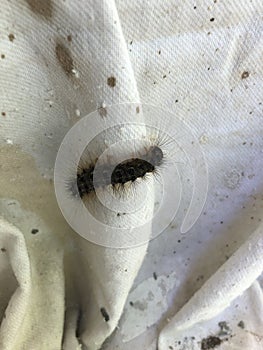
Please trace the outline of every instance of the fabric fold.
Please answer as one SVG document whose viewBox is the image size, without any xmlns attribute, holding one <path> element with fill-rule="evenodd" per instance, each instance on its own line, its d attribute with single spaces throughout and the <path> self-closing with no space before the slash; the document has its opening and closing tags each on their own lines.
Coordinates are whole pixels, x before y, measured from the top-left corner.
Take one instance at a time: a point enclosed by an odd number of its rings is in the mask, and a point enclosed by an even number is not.
<svg viewBox="0 0 263 350">
<path fill-rule="evenodd" d="M 182 308 L 170 321 L 161 332 L 159 338 L 159 346 L 160 350 L 167 349 L 167 344 L 175 343 L 175 340 L 181 332 L 188 330 L 202 322 L 212 319 L 229 306 L 231 302 L 249 288 L 252 284 L 261 274 L 263 270 L 263 225 L 261 224 L 242 246 L 236 251 L 202 287 Z"/>
<path fill-rule="evenodd" d="M 0 277 L 1 279 L 0 290 L 1 298 L 0 302 L 2 311 L 4 312 L 0 329 L 0 348 L 5 350 L 14 349 L 17 339 L 18 334 L 21 328 L 30 302 L 31 290 L 31 273 L 30 262 L 26 245 L 22 232 L 14 226 L 9 223 L 5 220 L 1 218 L 0 221 L 0 245 L 1 249 L 0 253 L 1 269 Z M 8 290 L 13 283 L 13 290 Z M 4 309 L 6 305 L 2 304 L 8 302 L 6 309 Z M 5 293 L 11 293 L 8 295 Z"/>
</svg>

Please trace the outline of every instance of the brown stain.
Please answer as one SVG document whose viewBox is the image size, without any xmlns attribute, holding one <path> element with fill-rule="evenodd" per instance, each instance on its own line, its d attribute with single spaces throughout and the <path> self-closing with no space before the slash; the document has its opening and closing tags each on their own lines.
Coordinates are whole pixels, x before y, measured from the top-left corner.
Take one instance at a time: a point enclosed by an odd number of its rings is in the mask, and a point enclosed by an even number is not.
<svg viewBox="0 0 263 350">
<path fill-rule="evenodd" d="M 69 34 L 67 37 L 68 42 L 72 42 L 72 35 Z"/>
<path fill-rule="evenodd" d="M 100 107 L 98 110 L 99 115 L 103 118 L 107 116 L 107 109 L 104 107 Z"/>
<path fill-rule="evenodd" d="M 57 203 L 54 190 L 53 181 L 43 178 L 36 167 L 34 160 L 31 156 L 25 153 L 17 146 L 4 145 L 0 147 L 0 162 L 1 166 L 0 189 L 0 197 L 16 199 L 24 210 L 35 213 L 47 223 L 54 233 L 55 231 L 59 236 L 64 237 L 73 232 L 62 215 Z"/>
<path fill-rule="evenodd" d="M 109 77 L 108 76 L 107 82 L 108 86 L 113 87 L 117 86 L 116 85 L 116 78 L 113 76 Z"/>
<path fill-rule="evenodd" d="M 5 55 L 3 54 L 1 54 L 1 59 L 4 59 L 5 57 Z"/>
<path fill-rule="evenodd" d="M 64 46 L 63 44 L 59 43 L 57 43 L 55 48 L 56 56 L 60 64 L 63 69 L 68 75 L 72 75 L 73 73 L 72 71 L 74 68 L 73 60 L 70 53 L 69 49 Z"/>
<path fill-rule="evenodd" d="M 242 330 L 243 329 L 245 328 L 245 324 L 244 321 L 241 320 L 238 324 L 238 328 L 239 326 Z"/>
<path fill-rule="evenodd" d="M 210 336 L 207 338 L 202 339 L 201 346 L 201 350 L 206 350 L 213 349 L 221 345 L 222 341 L 219 337 L 214 336 Z"/>
<path fill-rule="evenodd" d="M 15 38 L 15 35 L 12 33 L 11 32 L 8 36 L 10 42 L 13 42 Z"/>
<path fill-rule="evenodd" d="M 248 71 L 244 71 L 241 76 L 241 79 L 245 79 L 249 77 L 249 72 Z"/>
<path fill-rule="evenodd" d="M 26 0 L 32 12 L 33 12 L 37 15 L 45 17 L 46 19 L 50 19 L 52 16 L 53 10 L 52 1 L 50 0 Z"/>
</svg>

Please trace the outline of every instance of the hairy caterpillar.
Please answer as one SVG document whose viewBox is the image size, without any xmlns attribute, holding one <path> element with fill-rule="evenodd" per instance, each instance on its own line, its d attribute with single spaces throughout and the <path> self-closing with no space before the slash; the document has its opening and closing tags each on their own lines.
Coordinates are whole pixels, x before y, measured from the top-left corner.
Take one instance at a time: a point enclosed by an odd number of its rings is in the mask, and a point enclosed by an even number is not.
<svg viewBox="0 0 263 350">
<path fill-rule="evenodd" d="M 61 211 L 71 227 L 83 237 L 95 243 L 111 247 L 130 247 L 146 242 L 156 236 L 171 223 L 180 205 L 182 193 L 189 204 L 182 226 L 182 232 L 186 232 L 191 227 L 199 216 L 206 197 L 207 189 L 207 169 L 203 153 L 191 132 L 191 128 L 186 125 L 183 120 L 167 110 L 163 110 L 155 106 L 146 105 L 138 107 L 137 103 L 126 103 L 107 107 L 107 117 L 101 118 L 100 113 L 96 111 L 83 118 L 70 129 L 61 143 L 56 161 L 54 179 L 56 195 Z"/>
<path fill-rule="evenodd" d="M 98 166 L 98 177 L 96 183 L 93 180 L 95 166 L 94 165 L 87 167 L 78 167 L 77 180 L 69 186 L 73 195 L 76 196 L 78 192 L 81 198 L 82 198 L 92 192 L 97 188 L 104 187 L 110 185 L 114 186 L 119 185 L 123 185 L 129 181 L 133 182 L 139 178 L 143 178 L 148 173 L 154 172 L 162 163 L 164 155 L 162 149 L 157 146 L 151 146 L 146 153 L 141 156 L 141 158 L 134 158 L 128 159 L 116 165 L 113 171 L 111 171 L 112 167 L 106 164 Z"/>
</svg>

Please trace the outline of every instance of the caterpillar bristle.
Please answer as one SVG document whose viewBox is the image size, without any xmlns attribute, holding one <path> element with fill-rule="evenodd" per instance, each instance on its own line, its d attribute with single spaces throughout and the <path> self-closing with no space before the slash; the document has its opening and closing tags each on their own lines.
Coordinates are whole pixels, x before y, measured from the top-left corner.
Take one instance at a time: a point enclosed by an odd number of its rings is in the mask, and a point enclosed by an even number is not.
<svg viewBox="0 0 263 350">
<path fill-rule="evenodd" d="M 162 164 L 164 155 L 162 149 L 155 145 L 151 145 L 147 151 L 140 155 L 140 157 L 128 159 L 114 166 L 112 171 L 112 167 L 106 164 L 98 166 L 96 174 L 96 182 L 94 182 L 93 176 L 96 163 L 87 165 L 86 166 L 82 159 L 77 166 L 77 178 L 67 184 L 68 191 L 70 192 L 73 197 L 77 197 L 78 193 L 81 198 L 100 188 L 104 188 L 111 185 L 114 194 L 121 193 L 125 194 L 127 188 L 131 187 L 135 188 L 135 185 L 138 178 L 146 179 L 148 174 L 155 172 L 158 167 Z"/>
<path fill-rule="evenodd" d="M 136 190 L 139 181 L 147 181 L 153 177 L 159 182 L 161 178 L 163 169 L 172 164 L 177 163 L 174 156 L 180 148 L 176 143 L 175 140 L 168 135 L 155 129 L 149 129 L 148 135 L 141 140 L 141 143 L 134 143 L 127 153 L 131 156 L 125 160 L 118 163 L 115 156 L 106 156 L 106 158 L 98 163 L 98 157 L 91 162 L 92 157 L 86 148 L 75 168 L 77 172 L 74 179 L 69 181 L 67 185 L 67 190 L 75 198 L 78 194 L 81 199 L 89 198 L 99 190 L 108 190 L 116 197 L 121 197 Z M 96 179 L 93 179 L 93 172 L 95 168 Z"/>
</svg>

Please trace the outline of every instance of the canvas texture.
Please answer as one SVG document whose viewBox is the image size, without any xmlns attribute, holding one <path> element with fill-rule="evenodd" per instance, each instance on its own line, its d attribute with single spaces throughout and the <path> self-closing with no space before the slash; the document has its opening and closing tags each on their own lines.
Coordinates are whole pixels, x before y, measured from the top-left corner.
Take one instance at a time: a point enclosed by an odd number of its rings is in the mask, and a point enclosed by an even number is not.
<svg viewBox="0 0 263 350">
<path fill-rule="evenodd" d="M 260 350 L 263 346 L 263 296 L 262 292 L 263 248 L 262 198 L 263 134 L 262 124 L 263 102 L 263 35 L 263 3 L 259 0 L 212 1 L 152 0 L 80 0 L 76 1 L 2 0 L 0 14 L 0 173 L 0 350 L 12 350 L 137 349 L 149 350 L 246 349 Z M 176 217 L 158 237 L 146 244 L 125 249 L 100 246 L 88 241 L 72 230 L 61 213 L 56 200 L 53 179 L 55 160 L 61 142 L 71 127 L 88 114 L 100 109 L 101 118 L 115 118 L 106 109 L 121 103 L 135 103 L 155 106 L 160 109 L 160 125 L 164 125 L 168 113 L 186 124 L 190 132 L 184 136 L 194 148 L 200 147 L 205 158 L 209 176 L 207 197 L 200 216 L 188 232 L 182 234 L 180 228 L 191 199 L 191 188 L 184 188 Z M 108 223 L 118 223 L 116 213 L 103 211 L 94 206 L 98 216 Z M 153 197 L 139 215 L 143 218 L 153 206 Z M 109 136 L 109 142 L 117 142 L 119 135 L 117 130 Z M 127 215 L 125 225 L 134 224 L 134 217 Z M 187 175 L 183 173 L 184 182 L 187 186 Z"/>
</svg>

